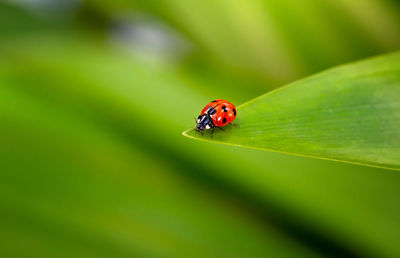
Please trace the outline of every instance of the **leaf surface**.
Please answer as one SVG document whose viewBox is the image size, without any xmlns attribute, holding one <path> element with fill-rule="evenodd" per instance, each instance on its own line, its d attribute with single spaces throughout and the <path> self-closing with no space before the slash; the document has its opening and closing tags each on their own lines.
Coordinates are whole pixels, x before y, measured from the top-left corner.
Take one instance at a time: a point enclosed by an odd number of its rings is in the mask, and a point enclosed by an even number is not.
<svg viewBox="0 0 400 258">
<path fill-rule="evenodd" d="M 209 135 L 200 135 L 193 128 L 185 131 L 184 135 L 192 138 L 247 147 L 288 153 L 298 155 L 346 162 L 391 169 L 400 170 L 400 54 L 398 52 L 334 68 L 293 83 L 256 98 L 238 107 L 238 116 L 236 122 L 240 127 L 227 126 L 226 133 L 220 132 L 215 132 L 212 140 Z"/>
</svg>

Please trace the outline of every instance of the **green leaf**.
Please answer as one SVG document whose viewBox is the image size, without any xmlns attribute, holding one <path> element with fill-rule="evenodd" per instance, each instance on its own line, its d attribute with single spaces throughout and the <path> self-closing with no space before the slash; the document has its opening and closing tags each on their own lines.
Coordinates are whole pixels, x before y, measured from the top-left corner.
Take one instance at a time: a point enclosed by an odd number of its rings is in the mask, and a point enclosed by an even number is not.
<svg viewBox="0 0 400 258">
<path fill-rule="evenodd" d="M 227 126 L 226 133 L 217 131 L 212 140 L 209 134 L 200 135 L 192 128 L 183 133 L 186 137 L 240 146 L 287 153 L 291 154 L 398 170 L 400 169 L 400 52 L 382 56 L 334 68 L 288 85 L 254 99 L 238 107 L 238 116 L 235 122 L 241 127 Z"/>
</svg>

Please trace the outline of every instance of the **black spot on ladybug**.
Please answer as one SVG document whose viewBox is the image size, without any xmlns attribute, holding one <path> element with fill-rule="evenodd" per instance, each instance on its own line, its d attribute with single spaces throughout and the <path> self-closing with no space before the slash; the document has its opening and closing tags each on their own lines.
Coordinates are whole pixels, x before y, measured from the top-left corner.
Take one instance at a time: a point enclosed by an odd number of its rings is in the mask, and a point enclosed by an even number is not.
<svg viewBox="0 0 400 258">
<path fill-rule="evenodd" d="M 210 115 L 214 115 L 215 114 L 217 110 L 215 109 L 214 109 L 210 111 Z"/>
<path fill-rule="evenodd" d="M 222 107 L 222 108 L 224 112 L 227 112 L 228 111 L 225 105 Z"/>
<path fill-rule="evenodd" d="M 227 119 L 225 118 L 223 118 L 223 123 L 226 123 L 227 121 Z"/>
<path fill-rule="evenodd" d="M 234 116 L 236 116 L 236 109 L 234 107 L 233 110 Z"/>
<path fill-rule="evenodd" d="M 217 100 L 213 100 L 213 101 L 210 102 L 212 103 L 217 102 L 215 101 Z"/>
</svg>

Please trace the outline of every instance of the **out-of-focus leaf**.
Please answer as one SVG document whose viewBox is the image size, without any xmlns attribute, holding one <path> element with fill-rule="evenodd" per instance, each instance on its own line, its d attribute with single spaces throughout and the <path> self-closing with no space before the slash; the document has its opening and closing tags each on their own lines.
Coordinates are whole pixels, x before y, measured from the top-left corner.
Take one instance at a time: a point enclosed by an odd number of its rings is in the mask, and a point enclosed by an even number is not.
<svg viewBox="0 0 400 258">
<path fill-rule="evenodd" d="M 219 132 L 214 135 L 214 141 L 234 145 L 282 152 L 300 155 L 347 162 L 392 169 L 400 169 L 400 53 L 388 55 L 339 67 L 291 84 L 250 101 L 238 107 L 238 117 L 236 121 L 240 126 L 224 133 Z M 208 135 L 200 135 L 194 129 L 190 129 L 183 134 L 196 139 L 205 140 L 210 140 Z"/>
<path fill-rule="evenodd" d="M 126 141 L 121 136 L 98 126 L 90 121 L 79 118 L 76 114 L 42 101 L 28 94 L 13 90 L 7 87 L 18 86 L 0 76 L 0 115 L 1 119 L 0 136 L 1 147 L 0 152 L 1 165 L 0 182 L 0 239 L 3 244 L 0 253 L 2 257 L 221 257 L 263 257 L 267 254 L 276 257 L 314 256 L 313 253 L 244 210 L 239 202 L 212 190 L 203 188 L 195 182 L 175 172 L 177 165 L 155 157 L 132 142 Z"/>
<path fill-rule="evenodd" d="M 231 77 L 236 78 L 238 74 L 247 74 L 249 78 L 259 77 L 263 79 L 265 88 L 270 88 L 335 65 L 369 56 L 386 51 L 394 51 L 400 47 L 399 34 L 400 19 L 397 13 L 400 7 L 389 0 L 373 0 L 360 2 L 307 0 L 300 2 L 288 0 L 256 0 L 249 2 L 244 0 L 230 1 L 197 1 L 177 0 L 135 1 L 117 0 L 100 2 L 96 1 L 87 1 L 92 5 L 111 15 L 126 11 L 130 7 L 134 10 L 172 25 L 177 30 L 181 32 L 195 44 L 197 51 L 202 53 L 195 58 L 206 57 L 203 61 L 211 67 L 214 63 L 228 71 Z M 255 87 L 252 83 L 247 87 Z"/>
</svg>

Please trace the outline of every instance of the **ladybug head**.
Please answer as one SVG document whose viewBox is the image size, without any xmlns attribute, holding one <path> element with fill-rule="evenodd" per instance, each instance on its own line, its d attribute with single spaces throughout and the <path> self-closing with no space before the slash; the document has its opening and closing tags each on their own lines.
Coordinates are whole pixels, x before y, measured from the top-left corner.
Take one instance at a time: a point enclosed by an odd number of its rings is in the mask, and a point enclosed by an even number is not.
<svg viewBox="0 0 400 258">
<path fill-rule="evenodd" d="M 196 131 L 202 133 L 203 130 L 207 130 L 213 127 L 214 127 L 214 125 L 211 118 L 208 114 L 202 114 L 204 115 L 199 115 L 197 120 Z"/>
<path fill-rule="evenodd" d="M 197 124 L 196 129 L 196 131 L 200 132 L 200 133 L 206 128 L 201 124 Z"/>
</svg>

